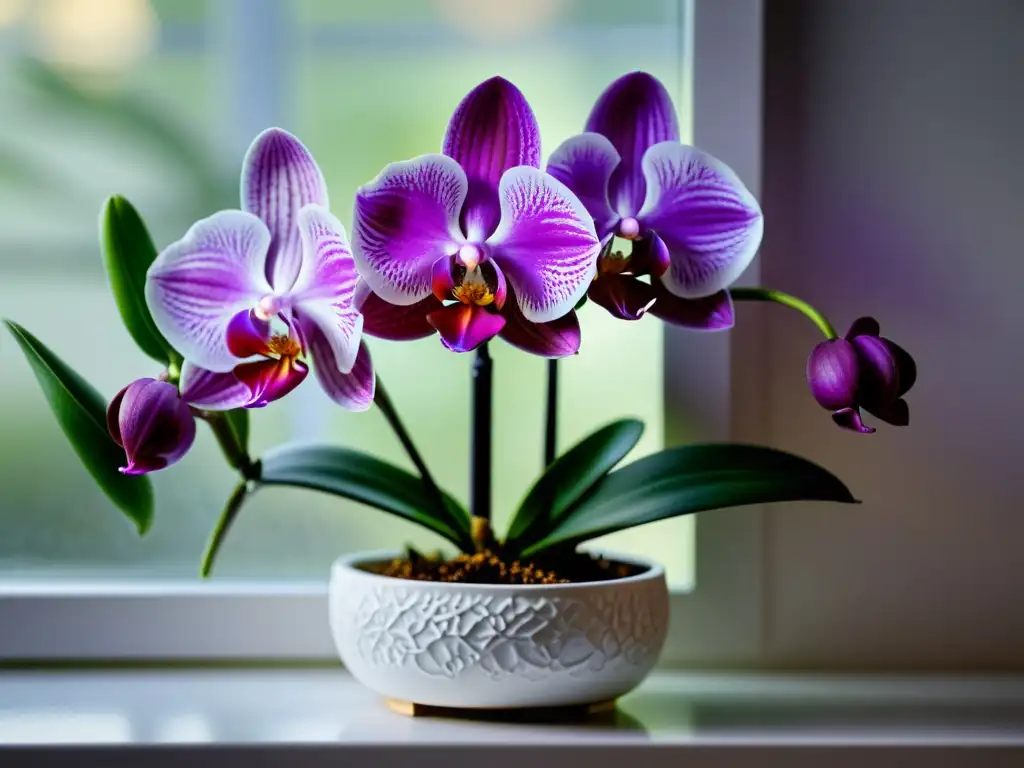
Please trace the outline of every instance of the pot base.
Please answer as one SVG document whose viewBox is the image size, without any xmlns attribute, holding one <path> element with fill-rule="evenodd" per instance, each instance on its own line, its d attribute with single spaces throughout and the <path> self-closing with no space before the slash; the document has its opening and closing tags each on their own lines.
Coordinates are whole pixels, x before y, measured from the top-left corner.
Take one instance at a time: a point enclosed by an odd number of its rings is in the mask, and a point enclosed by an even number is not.
<svg viewBox="0 0 1024 768">
<path fill-rule="evenodd" d="M 614 699 L 587 704 L 545 707 L 503 708 L 477 708 L 445 707 L 421 704 L 409 701 L 387 698 L 384 703 L 392 712 L 409 717 L 439 717 L 453 719 L 514 721 L 523 722 L 559 722 L 584 720 L 597 716 L 615 713 L 618 700 Z"/>
</svg>

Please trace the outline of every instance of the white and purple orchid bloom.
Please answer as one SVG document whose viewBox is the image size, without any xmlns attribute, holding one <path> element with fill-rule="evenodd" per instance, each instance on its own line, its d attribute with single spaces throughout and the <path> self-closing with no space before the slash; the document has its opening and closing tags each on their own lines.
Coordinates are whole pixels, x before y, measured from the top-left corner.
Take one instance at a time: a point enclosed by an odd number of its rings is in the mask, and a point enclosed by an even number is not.
<svg viewBox="0 0 1024 768">
<path fill-rule="evenodd" d="M 357 274 L 343 225 L 329 212 L 327 190 L 321 171 L 303 143 L 287 132 L 273 127 L 258 136 L 245 155 L 241 183 L 241 210 L 224 210 L 194 224 L 185 237 L 162 251 L 147 274 L 146 299 L 157 327 L 190 364 L 215 374 L 231 372 L 250 392 L 245 407 L 261 407 L 289 393 L 304 380 L 309 369 L 305 359 L 311 360 L 315 374 L 330 399 L 351 410 L 366 410 L 373 401 L 375 378 L 369 354 L 361 339 L 363 317 L 356 305 Z"/>
<path fill-rule="evenodd" d="M 126 464 L 118 469 L 124 474 L 144 474 L 166 468 L 180 460 L 193 444 L 196 434 L 194 407 L 205 410 L 228 410 L 243 406 L 251 400 L 249 388 L 230 373 L 212 373 L 185 362 L 182 367 L 178 387 L 168 382 L 166 372 L 158 379 L 140 378 L 120 390 L 108 406 L 106 417 L 108 430 L 112 438 L 126 453 Z"/>
<path fill-rule="evenodd" d="M 599 96 L 582 133 L 563 142 L 550 157 L 547 171 L 579 195 L 593 219 L 604 249 L 599 260 L 598 275 L 587 296 L 621 319 L 635 320 L 648 312 L 672 323 L 698 329 L 719 330 L 733 326 L 732 302 L 726 290 L 753 260 L 762 238 L 763 216 L 756 200 L 728 165 L 693 147 L 682 144 L 675 109 L 666 88 L 650 74 L 635 72 L 617 79 Z M 632 252 L 626 255 L 610 251 L 613 235 L 632 241 Z M 649 274 L 650 284 L 637 279 Z"/>
<path fill-rule="evenodd" d="M 353 225 L 353 254 L 370 296 L 362 306 L 369 317 L 368 332 L 393 338 L 413 338 L 423 335 L 424 322 L 438 331 L 445 346 L 457 352 L 467 352 L 497 336 L 533 354 L 555 358 L 576 353 L 580 343 L 579 325 L 574 309 L 594 277 L 600 245 L 592 218 L 580 200 L 565 185 L 540 169 L 540 137 L 536 117 L 522 93 L 508 81 L 496 76 L 473 89 L 459 104 L 448 125 L 440 153 L 391 164 L 357 193 Z M 382 307 L 382 302 L 403 308 L 403 319 Z"/>
</svg>

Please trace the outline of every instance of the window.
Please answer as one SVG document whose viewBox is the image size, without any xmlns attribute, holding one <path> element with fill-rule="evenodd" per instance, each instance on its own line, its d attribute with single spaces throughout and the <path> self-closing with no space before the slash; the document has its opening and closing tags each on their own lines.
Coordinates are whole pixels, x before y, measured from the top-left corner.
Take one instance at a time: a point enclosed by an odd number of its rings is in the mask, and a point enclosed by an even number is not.
<svg viewBox="0 0 1024 768">
<path fill-rule="evenodd" d="M 522 87 L 540 119 L 546 153 L 579 129 L 596 96 L 611 79 L 631 69 L 646 69 L 661 78 L 675 98 L 684 134 L 728 160 L 756 190 L 758 138 L 759 3 L 721 4 L 705 0 L 533 0 L 511 3 L 470 0 L 384 0 L 363 4 L 305 0 L 116 0 L 39 0 L 0 7 L 4 112 L 16 115 L 0 131 L 0 304 L 108 394 L 151 369 L 122 330 L 107 290 L 94 238 L 96 213 L 105 195 L 119 191 L 137 203 L 160 245 L 177 238 L 192 220 L 219 208 L 237 206 L 237 167 L 248 140 L 269 123 L 285 126 L 304 138 L 325 171 L 335 212 L 347 222 L 355 189 L 392 161 L 437 150 L 450 111 L 471 86 L 498 71 Z M 211 439 L 201 439 L 178 468 L 154 477 L 158 502 L 154 530 L 141 541 L 94 487 L 64 441 L 16 347 L 0 343 L 0 387 L 7 405 L 0 414 L 4 454 L 0 481 L 0 615 L 23 618 L 6 624 L 24 629 L 0 640 L 0 656 L 327 656 L 332 654 L 323 621 L 323 591 L 329 562 L 344 551 L 440 542 L 404 523 L 336 499 L 298 491 L 266 490 L 248 505 L 225 547 L 213 583 L 197 583 L 197 560 L 232 483 Z M 620 323 L 595 310 L 584 314 L 584 352 L 563 364 L 560 441 L 563 448 L 615 415 L 637 415 L 648 424 L 637 457 L 671 441 L 729 434 L 730 376 L 728 338 L 675 333 L 656 322 Z M 711 632 L 750 639 L 756 627 L 756 516 L 746 511 L 650 525 L 597 542 L 609 548 L 643 552 L 667 564 L 684 622 L 693 610 L 723 614 Z M 461 496 L 467 486 L 469 358 L 456 358 L 431 339 L 405 344 L 370 341 L 378 370 L 441 483 Z M 497 436 L 495 506 L 498 527 L 540 469 L 544 363 L 499 344 L 495 352 Z M 330 405 L 315 386 L 308 386 L 253 419 L 254 452 L 289 439 L 339 440 L 402 464 L 406 461 L 378 413 L 348 414 Z M 40 72 L 18 68 L 14 54 L 28 51 L 47 59 L 74 84 L 72 91 Z M 128 638 L 111 638 L 89 618 L 98 612 L 147 628 Z M 742 98 L 723 106 L 704 84 L 719 78 L 736 79 Z M 690 656 L 716 640 L 692 635 L 668 656 Z M 76 635 L 41 645 L 32 635 L 60 632 L 76 616 Z M 290 631 L 268 627 L 267 621 L 289 615 Z M 702 29 L 714 30 L 716 45 L 702 43 Z"/>
</svg>

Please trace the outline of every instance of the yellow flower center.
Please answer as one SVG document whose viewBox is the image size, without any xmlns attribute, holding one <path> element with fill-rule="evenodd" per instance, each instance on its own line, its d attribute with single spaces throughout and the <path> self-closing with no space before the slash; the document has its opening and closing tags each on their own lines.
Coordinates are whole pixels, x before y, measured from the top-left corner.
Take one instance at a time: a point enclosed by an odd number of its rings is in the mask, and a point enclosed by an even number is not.
<svg viewBox="0 0 1024 768">
<path fill-rule="evenodd" d="M 301 348 L 298 342 L 288 334 L 277 334 L 272 336 L 267 343 L 269 352 L 283 358 L 297 358 L 301 353 Z"/>
<path fill-rule="evenodd" d="M 626 271 L 629 265 L 629 257 L 619 250 L 615 252 L 611 252 L 599 259 L 598 269 L 594 279 L 596 280 L 601 274 L 620 274 Z"/>
<path fill-rule="evenodd" d="M 467 304 L 475 304 L 479 306 L 487 306 L 495 301 L 495 296 L 488 285 L 480 269 L 476 268 L 466 272 L 459 285 L 453 287 L 453 294 L 458 301 Z"/>
</svg>

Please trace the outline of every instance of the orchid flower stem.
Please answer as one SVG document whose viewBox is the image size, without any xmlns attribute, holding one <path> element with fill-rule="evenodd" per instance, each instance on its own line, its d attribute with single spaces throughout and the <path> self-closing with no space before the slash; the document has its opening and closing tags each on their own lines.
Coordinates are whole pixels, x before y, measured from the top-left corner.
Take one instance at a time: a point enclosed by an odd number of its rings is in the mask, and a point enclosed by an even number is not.
<svg viewBox="0 0 1024 768">
<path fill-rule="evenodd" d="M 557 453 L 557 435 L 558 387 L 558 358 L 548 359 L 547 372 L 547 385 L 545 427 L 544 468 L 549 467 L 555 460 Z"/>
<path fill-rule="evenodd" d="M 243 479 L 236 487 L 228 501 L 212 534 L 203 557 L 200 570 L 202 578 L 208 578 L 212 571 L 215 560 L 230 528 L 246 500 L 259 486 L 255 483 Z"/>
<path fill-rule="evenodd" d="M 471 488 L 471 513 L 473 517 L 473 535 L 479 548 L 490 536 L 491 504 L 492 434 L 492 409 L 493 389 L 492 384 L 493 362 L 486 342 L 478 347 L 472 371 L 473 382 L 472 395 Z"/>
<path fill-rule="evenodd" d="M 808 303 L 796 297 L 781 291 L 756 287 L 731 288 L 729 292 L 734 301 L 751 301 L 774 302 L 791 308 L 801 312 L 813 322 L 822 332 L 828 340 L 838 338 L 838 334 L 825 316 Z"/>
<path fill-rule="evenodd" d="M 376 382 L 374 401 L 382 413 L 417 470 L 428 492 L 433 498 L 438 507 L 438 512 L 448 517 L 448 508 L 443 495 L 400 417 L 379 375 Z"/>
<path fill-rule="evenodd" d="M 207 411 L 199 414 L 202 419 L 208 423 L 229 465 L 247 479 L 255 479 L 258 468 L 241 445 L 237 435 L 223 412 Z"/>
</svg>

